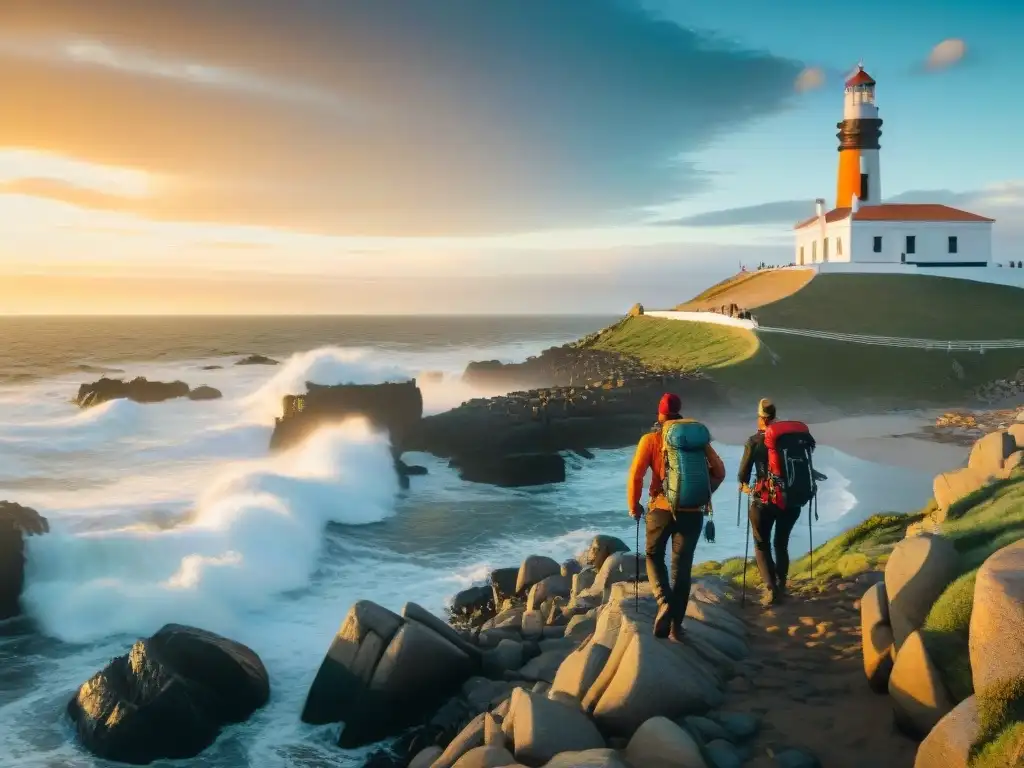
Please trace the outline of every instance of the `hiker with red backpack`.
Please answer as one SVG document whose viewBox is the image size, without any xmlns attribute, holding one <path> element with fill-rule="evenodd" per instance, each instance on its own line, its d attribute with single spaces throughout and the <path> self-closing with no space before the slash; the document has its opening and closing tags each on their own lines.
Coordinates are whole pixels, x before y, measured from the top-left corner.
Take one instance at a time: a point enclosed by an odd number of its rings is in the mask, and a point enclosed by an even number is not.
<svg viewBox="0 0 1024 768">
<path fill-rule="evenodd" d="M 628 477 L 627 499 L 631 517 L 639 523 L 645 512 L 640 502 L 644 480 L 649 469 L 652 475 L 647 513 L 645 550 L 647 573 L 658 608 L 654 624 L 654 636 L 682 642 L 683 637 L 683 621 L 688 603 L 694 554 L 703 528 L 705 512 L 710 512 L 711 496 L 726 478 L 724 464 L 711 445 L 711 434 L 706 426 L 692 419 L 681 417 L 681 400 L 676 394 L 666 393 L 659 403 L 657 424 L 639 442 Z M 672 543 L 671 584 L 665 560 L 669 539 Z"/>
<path fill-rule="evenodd" d="M 816 444 L 805 423 L 797 421 L 777 421 L 775 404 L 767 399 L 761 399 L 758 408 L 758 431 L 747 440 L 738 475 L 741 494 L 749 494 L 748 520 L 755 540 L 755 557 L 763 584 L 762 605 L 769 606 L 781 602 L 787 597 L 787 580 L 790 561 L 788 548 L 790 536 L 804 506 L 811 502 L 817 491 L 816 481 L 825 477 L 814 471 L 812 455 Z M 749 486 L 752 469 L 757 474 L 753 487 Z"/>
</svg>

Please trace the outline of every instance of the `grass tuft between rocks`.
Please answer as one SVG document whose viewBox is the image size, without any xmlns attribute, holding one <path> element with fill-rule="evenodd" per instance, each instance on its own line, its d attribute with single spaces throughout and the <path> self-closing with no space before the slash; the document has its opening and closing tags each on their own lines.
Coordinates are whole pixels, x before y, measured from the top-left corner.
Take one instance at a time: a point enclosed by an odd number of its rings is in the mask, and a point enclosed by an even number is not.
<svg viewBox="0 0 1024 768">
<path fill-rule="evenodd" d="M 969 659 L 969 629 L 977 570 L 976 568 L 962 575 L 949 585 L 931 609 L 922 628 L 923 641 L 930 657 L 938 669 L 949 691 L 958 703 L 973 694 L 972 672 Z"/>
<path fill-rule="evenodd" d="M 979 717 L 979 730 L 977 738 L 971 749 L 969 768 L 1003 768 L 1010 765 L 1020 765 L 1024 757 L 1024 677 L 995 684 L 976 695 Z"/>
</svg>

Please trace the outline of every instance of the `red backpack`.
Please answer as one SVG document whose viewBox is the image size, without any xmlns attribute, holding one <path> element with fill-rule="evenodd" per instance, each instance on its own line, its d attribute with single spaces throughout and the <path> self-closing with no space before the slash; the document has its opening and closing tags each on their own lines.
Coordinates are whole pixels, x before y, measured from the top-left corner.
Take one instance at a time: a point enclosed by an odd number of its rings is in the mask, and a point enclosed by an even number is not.
<svg viewBox="0 0 1024 768">
<path fill-rule="evenodd" d="M 810 503 L 817 491 L 812 456 L 816 443 L 806 424 L 799 421 L 783 421 L 770 424 L 765 431 L 764 440 L 768 455 L 768 476 L 766 486 L 762 493 L 762 499 L 780 508 L 798 508 Z"/>
</svg>

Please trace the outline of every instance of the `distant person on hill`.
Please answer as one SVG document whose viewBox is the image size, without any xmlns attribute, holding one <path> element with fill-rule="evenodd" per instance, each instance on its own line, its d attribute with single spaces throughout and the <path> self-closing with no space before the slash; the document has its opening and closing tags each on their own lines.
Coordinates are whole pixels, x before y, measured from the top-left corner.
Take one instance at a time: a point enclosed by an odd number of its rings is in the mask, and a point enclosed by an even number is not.
<svg viewBox="0 0 1024 768">
<path fill-rule="evenodd" d="M 647 572 L 658 607 L 654 625 L 654 636 L 682 642 L 683 622 L 688 602 L 694 553 L 702 531 L 705 511 L 710 507 L 711 496 L 726 478 L 724 464 L 711 445 L 711 436 L 706 426 L 692 419 L 681 417 L 681 400 L 676 394 L 666 393 L 659 402 L 657 423 L 639 442 L 627 480 L 627 500 L 631 517 L 639 523 L 645 512 L 640 502 L 644 480 L 649 469 L 652 475 L 647 514 L 645 547 Z M 665 559 L 667 544 L 672 539 L 671 585 Z"/>
<path fill-rule="evenodd" d="M 760 399 L 758 406 L 757 432 L 747 439 L 738 474 L 740 492 L 750 494 L 748 514 L 755 543 L 755 556 L 763 584 L 762 605 L 768 606 L 783 601 L 787 596 L 787 581 L 790 562 L 788 546 L 791 533 L 800 515 L 801 507 L 809 502 L 815 488 L 813 468 L 810 455 L 814 448 L 814 441 L 803 422 L 778 422 L 774 403 L 767 399 Z M 753 469 L 756 478 L 753 488 L 749 485 Z"/>
</svg>

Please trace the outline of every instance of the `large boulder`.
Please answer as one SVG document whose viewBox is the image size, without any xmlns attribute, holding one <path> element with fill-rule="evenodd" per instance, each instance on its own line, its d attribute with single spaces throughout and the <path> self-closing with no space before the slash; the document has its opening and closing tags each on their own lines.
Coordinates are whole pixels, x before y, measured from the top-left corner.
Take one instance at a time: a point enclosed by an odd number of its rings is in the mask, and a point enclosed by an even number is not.
<svg viewBox="0 0 1024 768">
<path fill-rule="evenodd" d="M 606 559 L 611 555 L 618 552 L 630 552 L 629 546 L 619 538 L 606 535 L 596 535 L 581 559 L 582 563 L 599 572 Z"/>
<path fill-rule="evenodd" d="M 493 595 L 494 607 L 499 610 L 506 600 L 516 596 L 517 590 L 517 579 L 521 568 L 499 568 L 492 571 L 490 575 L 490 581 Z"/>
<path fill-rule="evenodd" d="M 642 724 L 632 736 L 625 751 L 626 759 L 633 765 L 648 768 L 708 768 L 697 743 L 687 731 L 665 717 L 653 717 Z"/>
<path fill-rule="evenodd" d="M 218 399 L 222 397 L 221 391 L 213 387 L 205 385 L 201 385 L 190 390 L 188 394 L 188 398 L 194 401 L 198 401 Z"/>
<path fill-rule="evenodd" d="M 615 750 L 603 748 L 573 752 L 563 752 L 545 764 L 544 768 L 630 768 L 623 761 Z"/>
<path fill-rule="evenodd" d="M 435 709 L 471 675 L 478 663 L 452 636 L 440 631 L 438 626 L 416 620 L 417 608 L 406 607 L 406 617 L 401 617 L 369 601 L 359 601 L 350 610 L 336 636 L 310 688 L 302 715 L 303 722 L 318 724 L 341 721 L 345 723 L 339 744 L 347 748 L 361 746 L 394 734 Z"/>
<path fill-rule="evenodd" d="M 457 593 L 454 597 L 449 609 L 454 621 L 466 622 L 474 626 L 482 623 L 493 617 L 496 613 L 496 606 L 494 600 L 494 594 L 491 585 L 470 587 Z"/>
<path fill-rule="evenodd" d="M 994 684 L 1016 679 L 1024 679 L 1024 538 L 999 550 L 989 557 L 978 571 L 975 586 L 969 633 L 969 653 L 975 691 L 983 691 Z"/>
<path fill-rule="evenodd" d="M 984 436 L 977 441 L 972 448 L 968 461 L 968 467 L 986 480 L 1000 475 L 1004 462 L 1017 448 L 1014 436 L 1005 431 L 995 431 Z"/>
<path fill-rule="evenodd" d="M 501 455 L 479 453 L 474 455 L 464 455 L 451 462 L 459 472 L 460 478 L 468 482 L 489 484 L 501 487 L 525 487 L 564 482 L 566 475 L 563 455 L 556 453 L 516 453 Z"/>
<path fill-rule="evenodd" d="M 555 597 L 568 598 L 571 592 L 572 579 L 559 573 L 548 577 L 533 585 L 529 590 L 526 609 L 531 610 L 539 609 L 544 602 Z"/>
<path fill-rule="evenodd" d="M 168 382 L 150 381 L 143 377 L 137 377 L 127 382 L 121 379 L 112 379 L 104 377 L 94 382 L 80 385 L 77 395 L 74 402 L 82 408 L 90 407 L 115 399 L 127 399 L 140 403 L 155 403 L 182 397 L 188 397 L 190 393 L 189 385 L 181 381 Z"/>
<path fill-rule="evenodd" d="M 518 687 L 513 692 L 507 717 L 502 728 L 513 744 L 515 757 L 519 762 L 528 765 L 543 765 L 560 753 L 605 748 L 604 740 L 594 723 L 578 708 L 545 697 Z"/>
<path fill-rule="evenodd" d="M 35 510 L 7 500 L 0 502 L 0 620 L 11 618 L 20 615 L 20 597 L 24 586 L 25 550 L 25 537 L 46 534 L 49 530 L 48 521 Z"/>
<path fill-rule="evenodd" d="M 248 647 L 200 629 L 178 625 L 167 625 L 150 638 L 136 642 L 128 654 L 116 658 L 82 686 L 66 707 L 84 747 L 93 754 L 106 760 L 141 765 L 160 759 L 191 759 L 213 743 L 223 725 L 243 721 L 268 701 L 270 689 L 267 673 L 258 656 Z"/>
<path fill-rule="evenodd" d="M 938 474 L 933 481 L 933 494 L 939 513 L 945 513 L 957 501 L 978 490 L 985 485 L 986 479 L 975 469 L 968 467 Z"/>
<path fill-rule="evenodd" d="M 364 385 L 347 384 L 328 386 L 307 382 L 305 394 L 284 396 L 282 403 L 282 416 L 276 419 L 270 445 L 273 450 L 288 448 L 298 443 L 321 426 L 358 416 L 365 418 L 376 427 L 388 431 L 396 456 L 409 448 L 409 443 L 418 432 L 423 412 L 422 394 L 415 380 L 405 382 Z"/>
<path fill-rule="evenodd" d="M 920 535 L 901 541 L 893 550 L 885 568 L 885 587 L 889 603 L 889 615 L 894 637 L 894 644 L 897 654 L 907 636 L 922 626 L 934 602 L 957 576 L 959 565 L 957 552 L 950 541 L 940 536 Z"/>
<path fill-rule="evenodd" d="M 516 595 L 525 596 L 534 585 L 552 576 L 560 576 L 561 567 L 557 561 L 545 556 L 532 555 L 523 560 L 517 575 L 515 590 Z"/>
<path fill-rule="evenodd" d="M 980 719 L 976 699 L 972 696 L 964 700 L 942 718 L 931 730 L 921 743 L 917 751 L 914 768 L 969 768 L 971 748 L 978 738 L 980 727 Z"/>
<path fill-rule="evenodd" d="M 902 730 L 918 738 L 924 737 L 953 707 L 955 703 L 946 689 L 939 673 L 927 652 L 920 632 L 914 631 L 905 640 L 897 655 L 889 681 L 888 690 L 893 703 L 896 722 Z"/>
<path fill-rule="evenodd" d="M 260 354 L 252 354 L 238 360 L 235 364 L 236 366 L 259 365 L 264 365 L 275 366 L 279 364 L 279 361 Z"/>
<path fill-rule="evenodd" d="M 893 633 L 889 621 L 889 608 L 884 583 L 878 582 L 868 589 L 861 599 L 861 620 L 862 652 L 865 674 L 872 689 L 878 692 L 886 692 L 893 664 Z"/>
<path fill-rule="evenodd" d="M 647 581 L 646 558 L 641 554 L 626 552 L 616 552 L 606 558 L 592 585 L 587 593 L 600 597 L 604 600 L 609 599 L 611 587 L 615 584 L 621 582 L 627 582 L 631 583 Z"/>
</svg>

